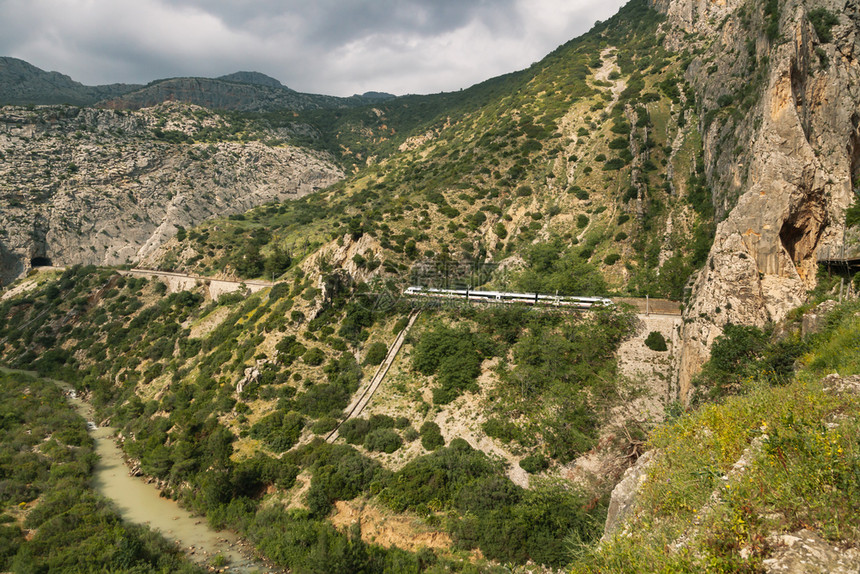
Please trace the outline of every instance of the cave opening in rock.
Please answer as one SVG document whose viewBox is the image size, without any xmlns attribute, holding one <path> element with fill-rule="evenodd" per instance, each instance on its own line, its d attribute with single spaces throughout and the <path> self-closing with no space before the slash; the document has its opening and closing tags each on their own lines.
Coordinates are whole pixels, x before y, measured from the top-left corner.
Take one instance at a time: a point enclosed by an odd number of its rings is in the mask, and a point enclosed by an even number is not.
<svg viewBox="0 0 860 574">
<path fill-rule="evenodd" d="M 33 257 L 30 261 L 31 267 L 35 268 L 36 267 L 48 267 L 53 266 L 51 259 L 46 257 Z"/>
<path fill-rule="evenodd" d="M 797 250 L 798 243 L 803 239 L 806 234 L 805 230 L 794 225 L 790 222 L 786 220 L 781 229 L 779 235 L 782 244 L 788 253 L 791 259 L 796 263 L 798 263 Z"/>
</svg>

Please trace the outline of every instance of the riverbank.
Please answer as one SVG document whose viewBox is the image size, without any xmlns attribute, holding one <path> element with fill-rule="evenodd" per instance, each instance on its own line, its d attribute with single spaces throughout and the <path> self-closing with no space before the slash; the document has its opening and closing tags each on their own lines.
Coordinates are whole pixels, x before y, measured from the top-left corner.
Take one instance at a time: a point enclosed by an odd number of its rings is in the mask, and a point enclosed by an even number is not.
<svg viewBox="0 0 860 574">
<path fill-rule="evenodd" d="M 141 477 L 130 476 L 123 452 L 116 444 L 116 430 L 111 427 L 99 427 L 93 422 L 94 408 L 81 398 L 67 382 L 41 377 L 36 372 L 10 369 L 0 367 L 0 372 L 38 378 L 56 385 L 62 389 L 68 401 L 87 422 L 87 430 L 94 441 L 99 460 L 93 471 L 92 486 L 95 491 L 112 501 L 123 520 L 136 524 L 147 525 L 175 543 L 194 562 L 214 571 L 245 574 L 283 572 L 254 557 L 253 548 L 236 534 L 229 531 L 217 531 L 209 527 L 204 517 L 194 515 L 171 500 L 163 497 L 154 484 L 148 483 Z"/>
</svg>

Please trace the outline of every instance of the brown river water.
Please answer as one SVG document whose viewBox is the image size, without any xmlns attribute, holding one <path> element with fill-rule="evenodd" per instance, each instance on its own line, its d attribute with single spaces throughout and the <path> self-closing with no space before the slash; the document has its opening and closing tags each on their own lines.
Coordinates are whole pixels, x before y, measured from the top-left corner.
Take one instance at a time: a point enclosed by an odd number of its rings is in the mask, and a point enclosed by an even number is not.
<svg viewBox="0 0 860 574">
<path fill-rule="evenodd" d="M 219 571 L 244 574 L 274 572 L 281 571 L 252 558 L 251 546 L 231 531 L 217 531 L 209 527 L 204 517 L 195 516 L 172 500 L 161 497 L 156 485 L 147 483 L 143 478 L 130 476 L 122 451 L 115 443 L 115 429 L 108 427 L 97 427 L 92 422 L 94 414 L 92 406 L 79 398 L 65 382 L 46 379 L 56 384 L 65 391 L 69 401 L 80 415 L 85 418 L 90 436 L 94 439 L 99 461 L 94 470 L 92 481 L 93 488 L 101 495 L 113 501 L 122 518 L 131 523 L 146 524 L 177 544 L 194 562 L 207 567 L 215 565 L 215 557 L 219 555 L 226 559 L 215 567 Z M 0 369 L 4 372 L 39 376 L 35 373 Z"/>
</svg>

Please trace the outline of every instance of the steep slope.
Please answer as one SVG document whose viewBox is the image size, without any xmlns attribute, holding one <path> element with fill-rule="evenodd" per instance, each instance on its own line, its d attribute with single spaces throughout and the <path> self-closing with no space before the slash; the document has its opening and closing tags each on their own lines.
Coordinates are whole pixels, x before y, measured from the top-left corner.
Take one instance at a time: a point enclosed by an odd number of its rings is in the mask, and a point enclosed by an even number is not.
<svg viewBox="0 0 860 574">
<path fill-rule="evenodd" d="M 691 380 L 708 355 L 708 349 L 726 323 L 763 325 L 769 321 L 778 321 L 804 300 L 805 292 L 816 284 L 817 253 L 841 246 L 844 211 L 852 199 L 860 166 L 858 105 L 860 72 L 856 63 L 860 14 L 854 2 L 807 1 L 703 3 L 659 0 L 654 4 L 670 17 L 664 27 L 667 45 L 683 46 L 691 36 L 697 40 L 685 76 L 695 88 L 702 111 L 707 180 L 721 221 L 705 270 L 699 275 L 686 311 L 679 385 L 683 400 L 690 399 Z"/>
<path fill-rule="evenodd" d="M 689 379 L 726 321 L 756 323 L 782 316 L 814 281 L 814 251 L 834 237 L 829 226 L 845 208 L 838 177 L 853 176 L 853 129 L 803 111 L 800 96 L 837 117 L 849 109 L 834 94 L 853 93 L 857 84 L 828 83 L 837 48 L 799 40 L 843 35 L 828 13 L 777 2 L 656 2 L 664 15 L 635 0 L 610 19 L 529 68 L 457 93 L 399 99 L 349 111 L 220 115 L 176 105 L 130 114 L 104 110 L 62 112 L 110 123 L 133 117 L 134 151 L 180 151 L 187 174 L 176 189 L 206 189 L 226 164 L 241 184 L 262 173 L 244 154 L 280 154 L 282 137 L 307 138 L 340 158 L 353 173 L 318 193 L 206 221 L 136 255 L 146 265 L 199 274 L 278 279 L 272 288 L 213 299 L 203 283 L 171 294 L 166 284 L 87 266 L 32 277 L 0 303 L 0 352 L 5 362 L 71 380 L 118 427 L 135 466 L 216 524 L 236 526 L 281 564 L 296 571 L 413 571 L 496 567 L 485 560 L 564 566 L 574 551 L 595 538 L 612 481 L 641 451 L 644 439 L 677 391 L 662 380 L 628 380 L 629 363 L 615 357 L 633 331 L 661 330 L 671 346 L 646 345 L 656 366 L 678 360 L 671 327 L 643 327 L 621 307 L 580 314 L 520 307 L 427 304 L 402 297 L 405 285 L 486 286 L 547 293 L 657 295 L 686 300 L 684 372 Z M 766 555 L 760 530 L 746 528 L 750 513 L 709 497 L 758 434 L 761 403 L 775 408 L 767 424 L 794 433 L 790 410 L 803 408 L 802 424 L 853 409 L 799 383 L 774 394 L 766 385 L 788 382 L 768 374 L 754 395 L 680 419 L 653 438 L 669 451 L 683 440 L 682 478 L 654 484 L 650 508 L 677 510 L 682 520 L 645 552 L 628 543 L 606 561 L 636 560 L 696 571 L 699 557 L 685 552 L 689 522 L 702 510 L 716 537 L 689 529 L 726 571 L 750 557 L 755 568 Z M 337 531 L 365 506 L 428 534 L 439 548 L 415 553 L 377 547 L 359 527 Z M 344 411 L 358 399 L 394 341 L 406 341 L 360 418 Z M 735 353 L 744 366 L 778 366 L 782 376 L 803 352 L 792 337 L 776 356 Z M 14 162 L 27 166 L 26 190 L 45 160 L 28 152 Z M 33 135 L 49 128 L 50 114 L 21 122 Z M 776 72 L 788 63 L 789 76 L 819 82 L 810 93 Z M 800 33 L 780 41 L 780 26 L 793 31 L 786 7 L 794 6 Z M 171 165 L 156 182 L 140 176 L 144 189 L 155 189 L 176 170 Z M 606 571 L 598 548 L 581 567 Z M 685 425 L 718 420 L 689 439 Z M 86 151 L 57 137 L 49 149 Z M 834 438 L 810 423 L 809 441 Z M 665 533 L 644 515 L 642 533 Z M 135 195 L 137 170 L 119 190 Z M 856 339 L 854 326 L 827 353 Z M 75 158 L 65 168 L 68 179 L 82 171 Z M 707 486 L 684 499 L 691 481 Z M 853 458 L 843 476 L 857 474 Z M 829 182 L 814 174 L 831 169 Z M 810 175 L 796 163 L 811 162 Z"/>
<path fill-rule="evenodd" d="M 202 109 L 177 106 L 166 106 L 137 113 L 72 108 L 2 109 L 0 120 L 0 197 L 4 206 L 0 218 L 0 279 L 5 283 L 29 269 L 32 264 L 51 262 L 58 265 L 92 263 L 115 265 L 131 262 L 148 253 L 182 227 L 189 227 L 218 215 L 238 214 L 258 204 L 298 197 L 327 186 L 343 176 L 327 157 L 290 146 L 249 141 L 225 141 L 235 131 L 226 119 Z M 203 132 L 208 133 L 208 143 L 190 143 Z M 245 132 L 243 137 L 263 137 Z"/>
<path fill-rule="evenodd" d="M 677 419 L 655 432 L 650 441 L 651 450 L 615 489 L 603 543 L 585 552 L 573 572 L 785 572 L 850 573 L 860 568 L 857 510 L 860 492 L 855 476 L 860 469 L 860 451 L 857 440 L 860 417 L 860 347 L 855 343 L 860 333 L 860 305 L 857 300 L 839 305 L 829 300 L 822 308 L 830 309 L 816 331 L 807 329 L 808 321 L 799 314 L 781 326 L 805 349 L 796 365 L 778 385 L 773 385 L 773 370 L 760 369 L 745 381 L 747 395 L 728 398 L 721 404 L 711 404 Z M 769 342 L 763 355 L 778 359 L 787 347 Z M 749 361 L 765 366 L 765 357 Z"/>
<path fill-rule="evenodd" d="M 117 84 L 101 86 L 86 86 L 65 75 L 55 72 L 46 72 L 22 60 L 8 57 L 0 57 L 0 105 L 52 105 L 59 104 L 82 105 L 91 105 L 103 99 L 117 96 L 141 88 L 137 85 Z"/>
<path fill-rule="evenodd" d="M 347 182 L 288 208 L 288 213 L 271 220 L 257 212 L 257 225 L 274 230 L 273 241 L 284 248 L 316 242 L 353 241 L 364 233 L 377 241 L 376 259 L 388 262 L 371 274 L 395 275 L 420 260 L 458 261 L 474 265 L 499 262 L 518 254 L 536 265 L 540 248 L 567 254 L 570 262 L 600 268 L 610 290 L 680 299 L 689 274 L 702 263 L 710 242 L 713 209 L 699 171 L 704 169 L 696 112 L 680 74 L 684 60 L 659 46 L 655 38 L 659 17 L 642 2 L 633 2 L 614 18 L 578 40 L 572 41 L 529 69 L 466 90 L 446 108 L 434 108 L 437 100 L 426 100 L 426 124 L 400 115 L 397 100 L 361 112 L 378 118 L 375 125 L 364 117 L 337 124 L 328 132 L 347 157 L 357 152 L 346 144 L 356 142 L 366 160 L 354 164 L 357 173 Z M 191 258 L 199 268 L 217 267 L 221 255 L 189 241 L 176 247 L 169 258 L 183 268 Z M 606 291 L 605 285 L 544 285 L 538 280 L 530 289 L 592 294 Z M 387 124 L 389 116 L 412 128 L 409 138 Z M 370 133 L 361 139 L 348 139 L 350 129 Z M 219 235 L 231 224 L 218 222 Z"/>
</svg>

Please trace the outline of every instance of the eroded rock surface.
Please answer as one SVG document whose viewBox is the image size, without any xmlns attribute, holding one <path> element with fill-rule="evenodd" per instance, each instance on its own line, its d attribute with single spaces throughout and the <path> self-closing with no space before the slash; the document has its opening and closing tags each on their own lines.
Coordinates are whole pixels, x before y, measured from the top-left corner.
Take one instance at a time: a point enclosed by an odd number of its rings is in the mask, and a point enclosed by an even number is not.
<svg viewBox="0 0 860 574">
<path fill-rule="evenodd" d="M 156 133 L 193 135 L 201 130 L 229 129 L 223 117 L 202 108 L 177 104 L 168 104 L 135 112 L 62 107 L 0 108 L 0 283 L 7 283 L 34 265 L 121 264 L 138 260 L 174 235 L 179 227 L 190 227 L 211 217 L 240 213 L 264 203 L 297 198 L 337 182 L 344 175 L 326 156 L 291 146 L 270 146 L 259 142 L 179 143 L 157 138 Z"/>
<path fill-rule="evenodd" d="M 815 532 L 807 530 L 802 530 L 796 533 L 775 535 L 768 538 L 768 542 L 774 549 L 772 556 L 763 562 L 764 571 L 768 574 L 856 574 L 860 569 L 860 552 L 856 549 L 848 549 L 836 547 L 825 540 Z"/>
<path fill-rule="evenodd" d="M 690 400 L 692 378 L 708 358 L 711 345 L 727 323 L 763 326 L 767 321 L 780 321 L 789 310 L 803 303 L 807 290 L 814 286 L 818 256 L 822 250 L 835 249 L 843 242 L 842 224 L 860 169 L 860 74 L 857 58 L 860 48 L 860 5 L 855 1 L 822 0 L 781 2 L 777 16 L 778 34 L 771 38 L 761 32 L 769 25 L 762 5 L 730 0 L 653 0 L 653 6 L 667 14 L 667 43 L 678 48 L 693 33 L 705 54 L 692 60 L 686 74 L 705 110 L 703 124 L 706 170 L 720 224 L 706 266 L 697 278 L 685 316 L 678 384 L 682 400 Z M 839 23 L 831 28 L 832 42 L 819 38 L 809 18 L 810 9 L 823 8 L 838 16 Z M 748 83 L 759 81 L 751 90 L 744 90 Z"/>
</svg>

